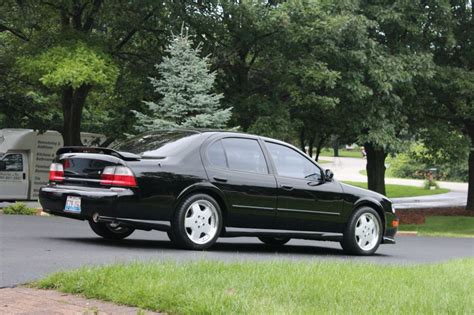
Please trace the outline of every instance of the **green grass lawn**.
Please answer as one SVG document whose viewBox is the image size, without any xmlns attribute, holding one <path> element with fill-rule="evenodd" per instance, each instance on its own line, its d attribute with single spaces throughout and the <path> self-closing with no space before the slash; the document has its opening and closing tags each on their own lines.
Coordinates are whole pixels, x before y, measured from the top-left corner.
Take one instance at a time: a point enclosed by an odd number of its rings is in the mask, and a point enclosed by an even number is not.
<svg viewBox="0 0 474 315">
<path fill-rule="evenodd" d="M 226 263 L 205 261 L 189 263 L 143 263 L 121 264 L 99 267 L 84 267 L 75 271 L 57 273 L 32 285 L 40 288 L 52 289 L 151 310 L 177 314 L 446 314 L 470 314 L 474 308 L 472 296 L 474 289 L 474 259 L 463 259 L 440 264 L 408 266 L 382 265 L 330 261 L 308 262 L 258 262 Z"/>
<path fill-rule="evenodd" d="M 345 149 L 340 149 L 339 152 L 339 156 L 342 157 L 363 158 L 362 154 L 360 150 L 361 149 L 355 149 L 351 151 L 349 151 Z M 325 148 L 321 151 L 320 156 L 334 156 L 334 152 L 333 149 Z"/>
<path fill-rule="evenodd" d="M 458 216 L 427 216 L 425 224 L 417 225 L 404 225 L 402 223 L 399 227 L 399 231 L 417 231 L 418 235 L 435 236 L 474 237 L 474 217 Z"/>
<path fill-rule="evenodd" d="M 449 192 L 449 189 L 445 189 L 441 188 L 433 190 L 428 190 L 421 187 L 401 185 L 390 184 L 386 184 L 387 197 L 391 198 L 404 197 L 410 197 L 419 196 L 440 194 Z M 367 183 L 363 182 L 358 182 L 344 181 L 344 183 L 363 188 L 367 189 Z"/>
</svg>

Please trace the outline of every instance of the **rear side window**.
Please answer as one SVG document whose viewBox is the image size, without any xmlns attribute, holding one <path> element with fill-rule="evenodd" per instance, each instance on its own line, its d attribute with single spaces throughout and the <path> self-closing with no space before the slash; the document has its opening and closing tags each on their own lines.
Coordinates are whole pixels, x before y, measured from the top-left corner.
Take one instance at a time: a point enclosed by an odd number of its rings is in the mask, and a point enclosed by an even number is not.
<svg viewBox="0 0 474 315">
<path fill-rule="evenodd" d="M 226 138 L 221 140 L 227 157 L 228 167 L 233 170 L 257 173 L 268 174 L 268 170 L 264 155 L 257 141 L 252 139 L 234 138 Z"/>
<path fill-rule="evenodd" d="M 224 168 L 228 167 L 223 145 L 222 144 L 221 140 L 218 140 L 211 145 L 208 150 L 208 158 L 211 164 L 218 167 L 224 167 Z"/>
</svg>

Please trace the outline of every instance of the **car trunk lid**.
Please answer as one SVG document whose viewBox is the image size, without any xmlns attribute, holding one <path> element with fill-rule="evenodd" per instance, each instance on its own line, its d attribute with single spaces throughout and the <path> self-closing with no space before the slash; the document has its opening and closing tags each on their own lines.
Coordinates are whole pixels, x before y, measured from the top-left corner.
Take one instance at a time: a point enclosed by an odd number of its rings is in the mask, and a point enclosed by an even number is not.
<svg viewBox="0 0 474 315">
<path fill-rule="evenodd" d="M 99 187 L 104 185 L 103 177 L 104 171 L 109 171 L 107 175 L 110 179 L 110 170 L 116 168 L 126 168 L 126 160 L 137 160 L 140 158 L 134 154 L 123 152 L 118 152 L 110 149 L 104 148 L 76 147 L 66 147 L 58 150 L 58 155 L 57 162 L 63 165 L 64 177 L 62 183 L 67 184 L 83 186 Z"/>
</svg>

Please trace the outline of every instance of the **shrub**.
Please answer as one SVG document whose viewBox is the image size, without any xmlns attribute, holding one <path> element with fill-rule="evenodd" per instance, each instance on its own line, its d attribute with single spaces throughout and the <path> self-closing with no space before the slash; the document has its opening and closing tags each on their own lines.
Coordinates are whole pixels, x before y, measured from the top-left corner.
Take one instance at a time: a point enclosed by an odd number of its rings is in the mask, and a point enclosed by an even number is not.
<svg viewBox="0 0 474 315">
<path fill-rule="evenodd" d="M 3 209 L 4 214 L 21 215 L 35 215 L 37 211 L 36 209 L 28 207 L 25 203 L 21 202 L 17 202 Z"/>
<path fill-rule="evenodd" d="M 468 171 L 467 154 L 465 154 L 456 159 L 445 156 L 438 156 L 430 153 L 423 144 L 417 143 L 413 143 L 406 152 L 399 153 L 394 157 L 390 157 L 386 160 L 389 167 L 387 171 L 387 176 L 392 177 L 426 179 L 426 171 L 431 168 L 435 168 L 438 170 L 434 177 L 438 180 L 459 181 L 468 181 Z"/>
<path fill-rule="evenodd" d="M 439 189 L 439 186 L 435 180 L 434 182 L 434 180 L 430 182 L 429 180 L 425 180 L 424 183 L 424 188 L 429 190 L 430 189 L 432 188 L 430 187 L 435 187 L 435 189 Z"/>
</svg>

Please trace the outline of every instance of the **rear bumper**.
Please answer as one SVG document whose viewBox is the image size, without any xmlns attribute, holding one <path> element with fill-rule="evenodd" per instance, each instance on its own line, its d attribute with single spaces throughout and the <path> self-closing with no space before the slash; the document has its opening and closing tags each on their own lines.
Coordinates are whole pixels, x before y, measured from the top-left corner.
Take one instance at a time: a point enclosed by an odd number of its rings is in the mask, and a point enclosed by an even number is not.
<svg viewBox="0 0 474 315">
<path fill-rule="evenodd" d="M 103 216 L 110 216 L 112 217 L 123 216 L 127 213 L 127 209 L 131 201 L 136 200 L 135 192 L 133 190 L 124 188 L 96 188 L 60 185 L 49 185 L 41 188 L 39 192 L 39 201 L 45 212 L 82 220 L 91 218 L 96 213 Z M 78 214 L 64 211 L 67 196 L 75 196 L 81 198 L 81 212 Z"/>
</svg>

